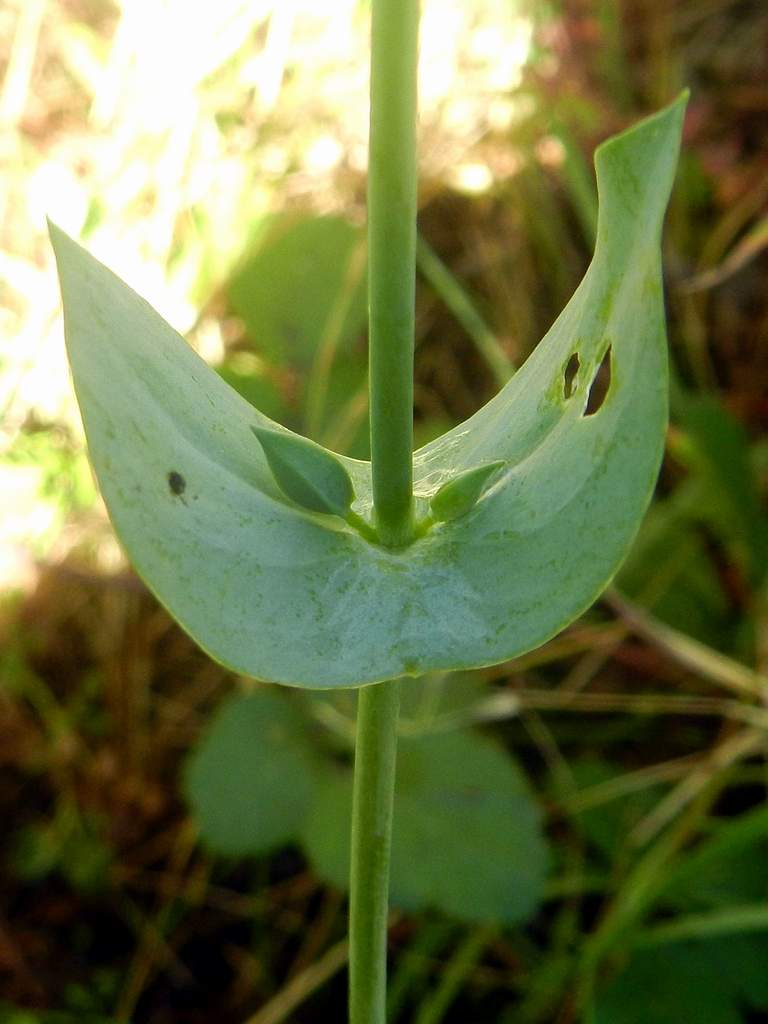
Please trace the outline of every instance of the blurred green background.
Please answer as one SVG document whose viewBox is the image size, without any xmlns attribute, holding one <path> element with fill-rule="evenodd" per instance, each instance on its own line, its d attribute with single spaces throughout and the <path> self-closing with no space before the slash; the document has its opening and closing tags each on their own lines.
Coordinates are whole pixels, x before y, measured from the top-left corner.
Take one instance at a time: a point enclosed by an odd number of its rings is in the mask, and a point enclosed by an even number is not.
<svg viewBox="0 0 768 1024">
<path fill-rule="evenodd" d="M 124 562 L 92 480 L 63 350 L 58 291 L 44 225 L 46 213 L 134 286 L 260 410 L 340 451 L 366 457 L 365 212 L 368 4 L 355 0 L 219 0 L 214 4 L 164 0 L 2 0 L 0 21 L 0 1024 L 281 1024 L 345 1019 L 345 839 L 355 695 L 313 696 L 236 679 L 208 660 L 159 608 Z M 590 152 L 599 141 L 691 87 L 684 146 L 664 242 L 673 390 L 667 453 L 656 496 L 630 558 L 606 596 L 582 619 L 539 651 L 487 671 L 408 682 L 404 696 L 393 884 L 390 1021 L 445 1024 L 733 1024 L 768 1021 L 768 104 L 768 12 L 761 0 L 423 0 L 415 427 L 420 444 L 472 413 L 515 371 L 566 303 L 589 262 L 597 211 Z"/>
</svg>

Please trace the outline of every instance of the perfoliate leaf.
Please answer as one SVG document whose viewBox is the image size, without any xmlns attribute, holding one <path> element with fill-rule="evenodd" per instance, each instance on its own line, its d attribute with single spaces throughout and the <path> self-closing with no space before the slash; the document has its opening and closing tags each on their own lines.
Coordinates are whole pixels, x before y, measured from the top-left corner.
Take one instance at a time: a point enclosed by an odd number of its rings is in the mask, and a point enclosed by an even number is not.
<svg viewBox="0 0 768 1024">
<path fill-rule="evenodd" d="M 95 471 L 117 532 L 140 574 L 177 619 L 210 654 L 237 671 L 267 680 L 314 687 L 349 686 L 409 674 L 493 664 L 539 646 L 589 606 L 617 570 L 636 532 L 652 491 L 661 458 L 667 414 L 667 380 L 659 239 L 677 158 L 685 96 L 598 149 L 596 160 L 600 209 L 594 260 L 568 305 L 531 357 L 497 396 L 473 417 L 414 454 L 414 488 L 420 517 L 440 485 L 472 467 L 500 460 L 508 464 L 503 478 L 468 515 L 431 527 L 406 549 L 386 550 L 366 536 L 359 523 L 372 506 L 371 465 L 342 457 L 357 496 L 356 526 L 287 505 L 263 455 L 255 449 L 251 427 L 279 429 L 232 391 L 143 300 L 59 230 L 51 228 L 63 291 L 68 350 Z M 610 350 L 611 383 L 598 409 L 587 403 L 593 379 Z M 577 353 L 579 371 L 566 390 L 566 373 Z"/>
<path fill-rule="evenodd" d="M 254 426 L 253 431 L 261 445 L 272 473 L 284 493 L 295 502 L 311 511 L 345 517 L 349 511 L 354 495 L 351 479 L 344 465 L 338 458 L 318 444 L 290 432 Z"/>
<path fill-rule="evenodd" d="M 523 775 L 514 760 L 489 740 L 468 731 L 400 740 L 396 778 L 390 887 L 392 903 L 411 912 L 434 908 L 465 921 L 515 923 L 532 915 L 542 897 L 548 869 L 548 849 L 540 827 L 540 812 Z M 351 773 L 338 771 L 319 786 L 302 836 L 313 866 L 324 879 L 344 890 L 349 878 L 349 828 L 352 788 Z"/>
<path fill-rule="evenodd" d="M 442 521 L 449 521 L 465 515 L 477 502 L 504 464 L 503 459 L 463 471 L 441 486 L 430 501 L 430 508 L 433 518 Z"/>
</svg>

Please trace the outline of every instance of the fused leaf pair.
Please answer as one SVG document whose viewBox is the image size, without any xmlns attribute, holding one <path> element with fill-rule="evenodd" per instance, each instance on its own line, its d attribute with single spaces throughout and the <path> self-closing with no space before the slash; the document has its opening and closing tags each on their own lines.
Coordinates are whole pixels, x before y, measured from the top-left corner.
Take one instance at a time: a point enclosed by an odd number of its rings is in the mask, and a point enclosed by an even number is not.
<svg viewBox="0 0 768 1024">
<path fill-rule="evenodd" d="M 596 158 L 600 210 L 595 257 L 570 302 L 539 346 L 501 392 L 473 417 L 414 454 L 415 540 L 396 551 L 376 542 L 370 464 L 312 450 L 310 471 L 296 453 L 308 444 L 267 418 L 234 393 L 144 301 L 63 233 L 52 227 L 64 301 L 67 346 L 93 463 L 114 526 L 141 576 L 186 629 L 211 655 L 240 672 L 267 680 L 311 687 L 353 686 L 403 675 L 497 663 L 541 644 L 585 609 L 606 585 L 629 548 L 652 491 L 661 457 L 667 412 L 666 361 L 659 237 L 677 158 L 685 97 L 599 148 Z M 591 384 L 609 348 L 612 381 L 597 413 L 585 415 Z M 574 355 L 579 372 L 567 382 Z"/>
</svg>

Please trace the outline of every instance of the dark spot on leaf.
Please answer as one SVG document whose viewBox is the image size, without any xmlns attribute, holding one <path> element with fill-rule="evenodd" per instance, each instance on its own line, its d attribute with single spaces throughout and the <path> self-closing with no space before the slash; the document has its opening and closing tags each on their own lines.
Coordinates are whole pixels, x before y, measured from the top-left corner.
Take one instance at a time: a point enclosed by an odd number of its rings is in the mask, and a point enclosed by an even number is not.
<svg viewBox="0 0 768 1024">
<path fill-rule="evenodd" d="M 172 470 L 167 475 L 168 486 L 172 494 L 176 496 L 181 496 L 184 492 L 186 488 L 186 481 L 182 475 L 176 470 Z"/>
<path fill-rule="evenodd" d="M 609 345 L 595 374 L 591 383 L 586 407 L 584 415 L 589 416 L 596 414 L 602 406 L 608 393 L 611 382 L 611 346 Z"/>
<path fill-rule="evenodd" d="M 571 355 L 563 371 L 563 393 L 565 399 L 569 399 L 573 394 L 575 387 L 576 378 L 579 370 L 580 364 L 578 353 L 574 351 Z"/>
</svg>

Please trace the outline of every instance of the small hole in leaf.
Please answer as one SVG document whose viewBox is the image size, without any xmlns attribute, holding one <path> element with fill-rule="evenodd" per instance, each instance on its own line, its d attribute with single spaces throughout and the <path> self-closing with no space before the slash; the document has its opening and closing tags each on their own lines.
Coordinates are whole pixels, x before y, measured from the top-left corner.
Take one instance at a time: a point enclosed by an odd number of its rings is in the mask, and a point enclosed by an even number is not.
<svg viewBox="0 0 768 1024">
<path fill-rule="evenodd" d="M 598 412 L 602 406 L 608 393 L 611 382 L 611 347 L 609 345 L 591 382 L 584 416 L 591 416 Z"/>
<path fill-rule="evenodd" d="M 571 354 L 563 373 L 563 392 L 565 400 L 571 398 L 574 392 L 576 380 L 580 365 L 579 354 L 575 352 Z"/>
</svg>

